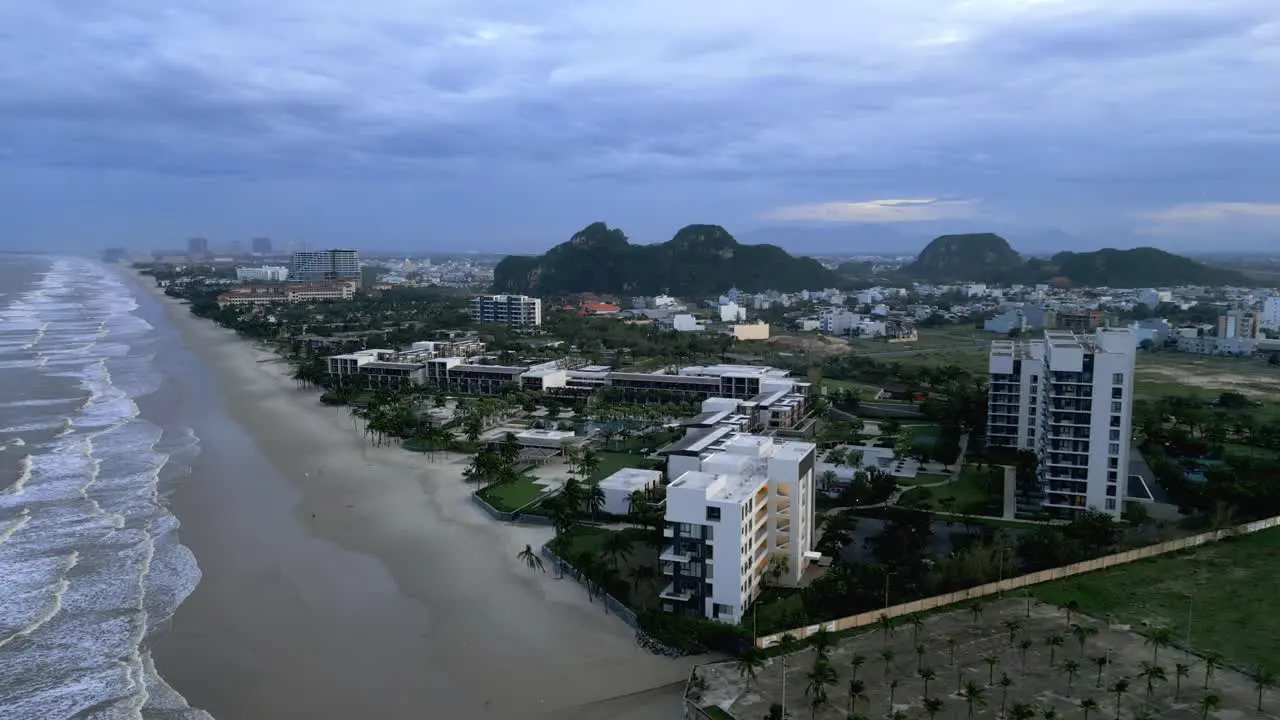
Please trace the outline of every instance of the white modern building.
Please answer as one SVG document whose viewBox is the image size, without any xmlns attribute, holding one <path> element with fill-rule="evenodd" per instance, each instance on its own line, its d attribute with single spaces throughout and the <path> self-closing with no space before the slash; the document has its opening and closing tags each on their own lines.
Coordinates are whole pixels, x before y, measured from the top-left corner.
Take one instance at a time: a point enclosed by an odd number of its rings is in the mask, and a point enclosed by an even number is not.
<svg viewBox="0 0 1280 720">
<path fill-rule="evenodd" d="M 1272 329 L 1280 329 L 1280 297 L 1271 297 L 1264 301 L 1259 323 L 1261 327 Z"/>
<path fill-rule="evenodd" d="M 321 251 L 302 251 L 293 253 L 288 271 L 288 277 L 291 281 L 304 282 L 319 282 L 339 280 L 359 280 L 360 275 L 358 251 L 349 249 L 332 249 Z"/>
<path fill-rule="evenodd" d="M 828 307 L 821 310 L 818 317 L 818 329 L 823 333 L 829 335 L 848 335 L 863 319 L 861 315 L 842 307 Z"/>
<path fill-rule="evenodd" d="M 285 266 L 264 266 L 251 268 L 247 267 L 236 269 L 237 280 L 244 282 L 258 281 L 263 282 L 285 282 L 289 276 L 289 268 Z"/>
<path fill-rule="evenodd" d="M 759 593 L 772 567 L 781 568 L 779 583 L 797 584 L 806 568 L 820 557 L 814 550 L 814 473 L 816 446 L 810 442 L 780 441 L 770 437 L 732 433 L 727 427 L 689 436 L 690 443 L 668 459 L 668 476 L 676 478 L 667 486 L 665 535 L 671 541 L 659 554 L 666 585 L 659 595 L 663 611 L 697 615 L 731 623 L 740 622 Z"/>
<path fill-rule="evenodd" d="M 631 509 L 631 498 L 635 492 L 645 493 L 657 489 L 661 483 L 662 472 L 657 470 L 634 468 L 624 468 L 603 479 L 598 484 L 604 495 L 603 511 L 610 514 L 621 516 L 627 515 Z"/>
<path fill-rule="evenodd" d="M 1137 345 L 1135 333 L 1127 329 L 1102 329 L 1091 335 L 1080 335 L 1067 331 L 1046 331 L 1042 340 L 1027 343 L 993 342 L 989 363 L 990 377 L 988 443 L 1034 451 L 1039 459 L 1041 502 L 1045 509 L 1065 513 L 1090 508 L 1119 518 L 1124 508 L 1124 491 L 1129 464 L 1134 374 Z"/>
<path fill-rule="evenodd" d="M 511 295 L 503 294 L 475 297 L 471 303 L 471 317 L 473 322 L 505 325 L 512 328 L 523 328 L 536 327 L 542 325 L 542 303 L 540 299 L 522 295 Z"/>
</svg>

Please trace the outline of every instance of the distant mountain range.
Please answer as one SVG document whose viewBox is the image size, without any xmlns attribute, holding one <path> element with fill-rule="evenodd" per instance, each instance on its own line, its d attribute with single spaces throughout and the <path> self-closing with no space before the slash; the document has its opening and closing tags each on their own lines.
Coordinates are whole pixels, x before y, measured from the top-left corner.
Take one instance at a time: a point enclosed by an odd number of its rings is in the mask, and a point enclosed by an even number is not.
<svg viewBox="0 0 1280 720">
<path fill-rule="evenodd" d="M 540 256 L 508 256 L 494 270 L 494 291 L 552 296 L 588 292 L 622 295 L 651 295 L 663 293 L 684 296 L 697 296 L 722 292 L 732 287 L 751 292 L 768 290 L 793 291 L 836 286 L 840 277 L 814 259 L 793 256 L 773 244 L 744 245 L 719 225 L 690 225 L 678 231 L 669 242 L 646 245 L 632 245 L 622 231 L 600 222 L 589 225 L 569 239 Z"/>
<path fill-rule="evenodd" d="M 1105 249 L 1089 252 L 1060 252 L 1047 259 L 1033 258 L 1025 259 L 1015 251 L 1003 237 L 990 233 L 942 235 L 931 242 L 917 257 L 915 261 L 901 268 L 900 274 L 911 279 L 935 281 L 961 281 L 966 280 L 1001 283 L 1067 282 L 1076 286 L 1141 287 L 1184 285 L 1248 285 L 1252 282 L 1244 273 L 1209 266 L 1191 259 L 1151 247 L 1143 247 L 1125 250 Z"/>
</svg>

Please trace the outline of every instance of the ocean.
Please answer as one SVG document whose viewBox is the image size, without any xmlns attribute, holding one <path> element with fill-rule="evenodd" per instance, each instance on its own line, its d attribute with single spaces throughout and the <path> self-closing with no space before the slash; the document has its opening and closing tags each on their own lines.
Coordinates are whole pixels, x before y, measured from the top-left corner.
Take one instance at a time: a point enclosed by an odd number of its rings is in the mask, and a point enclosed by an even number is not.
<svg viewBox="0 0 1280 720">
<path fill-rule="evenodd" d="M 0 718 L 7 720 L 81 718 L 209 719 L 206 713 L 193 709 L 156 674 L 146 643 L 201 580 L 194 556 L 177 541 L 178 520 L 165 509 L 165 498 L 187 475 L 200 443 L 191 428 L 159 426 L 141 414 L 136 400 L 161 388 L 163 378 L 155 363 L 158 330 L 140 315 L 132 284 L 118 270 L 87 259 L 0 255 Z"/>
</svg>

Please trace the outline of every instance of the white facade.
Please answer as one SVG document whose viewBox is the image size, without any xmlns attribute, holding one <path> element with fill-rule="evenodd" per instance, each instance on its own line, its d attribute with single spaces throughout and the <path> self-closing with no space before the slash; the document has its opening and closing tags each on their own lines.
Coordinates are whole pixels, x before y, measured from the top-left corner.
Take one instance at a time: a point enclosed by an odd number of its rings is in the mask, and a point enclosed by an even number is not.
<svg viewBox="0 0 1280 720">
<path fill-rule="evenodd" d="M 253 268 L 236 268 L 236 275 L 238 280 L 242 282 L 260 281 L 267 282 L 283 282 L 287 280 L 289 275 L 289 268 L 285 266 L 265 266 Z"/>
<path fill-rule="evenodd" d="M 542 303 L 540 299 L 522 295 L 491 295 L 474 298 L 471 303 L 471 315 L 473 322 L 499 324 L 514 328 L 536 327 L 542 325 Z"/>
<path fill-rule="evenodd" d="M 1257 348 L 1257 340 L 1239 337 L 1191 336 L 1191 337 L 1179 337 L 1176 342 L 1176 346 L 1179 351 L 1195 354 L 1234 356 L 1251 356 Z"/>
<path fill-rule="evenodd" d="M 1170 303 L 1173 299 L 1171 291 L 1151 289 L 1147 289 L 1138 294 L 1138 298 L 1139 302 L 1152 309 L 1163 303 Z"/>
<path fill-rule="evenodd" d="M 779 582 L 797 584 L 806 567 L 818 557 L 812 550 L 814 542 L 814 473 L 816 446 L 811 443 L 778 440 L 768 437 L 718 431 L 715 441 L 697 456 L 677 458 L 683 462 L 669 467 L 669 475 L 676 476 L 667 489 L 665 534 L 671 541 L 659 555 L 667 584 L 659 597 L 665 612 L 689 613 L 733 623 L 740 622 L 757 596 L 773 562 L 786 565 Z"/>
<path fill-rule="evenodd" d="M 704 328 L 699 324 L 694 316 L 690 314 L 678 314 L 671 317 L 672 329 L 679 332 L 693 332 L 700 331 Z"/>
<path fill-rule="evenodd" d="M 340 280 L 358 280 L 360 276 L 358 251 L 341 248 L 321 251 L 302 251 L 293 253 L 288 273 L 290 280 L 302 282 L 314 282 Z"/>
<path fill-rule="evenodd" d="M 1259 322 L 1260 326 L 1270 329 L 1280 329 L 1280 297 L 1273 297 L 1267 299 L 1264 303 Z"/>
<path fill-rule="evenodd" d="M 1107 329 L 1086 337 L 1066 331 L 1046 331 L 1043 341 L 1027 343 L 993 342 L 989 364 L 991 375 L 988 424 L 988 443 L 1035 451 L 1038 456 L 1043 507 L 1064 512 L 1090 508 L 1119 518 L 1123 511 L 1125 479 L 1128 473 L 1132 416 L 1133 382 L 1137 343 L 1133 331 Z"/>
<path fill-rule="evenodd" d="M 632 493 L 657 489 L 662 479 L 662 471 L 633 468 L 623 468 L 600 481 L 599 486 L 603 492 L 605 501 L 602 511 L 615 515 L 627 515 L 630 509 Z"/>
<path fill-rule="evenodd" d="M 746 320 L 746 307 L 740 307 L 736 302 L 730 302 L 719 306 L 720 321 L 728 323 L 732 323 Z"/>
<path fill-rule="evenodd" d="M 862 316 L 843 307 L 829 307 L 821 310 L 818 319 L 818 329 L 823 333 L 829 335 L 846 335 L 862 321 Z"/>
</svg>

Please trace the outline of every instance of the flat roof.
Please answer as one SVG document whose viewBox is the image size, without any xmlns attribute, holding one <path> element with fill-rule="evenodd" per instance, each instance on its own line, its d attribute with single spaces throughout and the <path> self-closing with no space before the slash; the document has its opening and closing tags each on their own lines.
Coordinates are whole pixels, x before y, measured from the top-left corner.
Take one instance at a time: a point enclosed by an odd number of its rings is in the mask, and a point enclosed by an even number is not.
<svg viewBox="0 0 1280 720">
<path fill-rule="evenodd" d="M 360 369 L 416 369 L 425 367 L 424 363 L 402 362 L 373 361 L 362 365 Z"/>
<path fill-rule="evenodd" d="M 599 482 L 599 486 L 603 488 L 631 491 L 643 489 L 659 482 L 662 476 L 662 472 L 658 470 L 635 468 L 622 468 Z"/>
<path fill-rule="evenodd" d="M 690 430 L 683 438 L 660 449 L 659 454 L 670 454 L 692 452 L 701 452 L 719 440 L 733 432 L 733 428 L 726 426 L 718 426 L 709 428 Z"/>
</svg>

